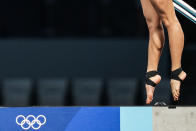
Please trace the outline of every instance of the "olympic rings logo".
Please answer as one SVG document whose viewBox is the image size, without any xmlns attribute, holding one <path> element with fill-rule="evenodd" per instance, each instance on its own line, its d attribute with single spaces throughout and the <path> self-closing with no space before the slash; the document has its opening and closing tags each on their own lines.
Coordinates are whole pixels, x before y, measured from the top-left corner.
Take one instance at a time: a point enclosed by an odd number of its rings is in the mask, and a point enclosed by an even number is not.
<svg viewBox="0 0 196 131">
<path fill-rule="evenodd" d="M 36 117 L 32 115 L 28 115 L 25 119 L 25 116 L 21 115 L 18 115 L 16 118 L 16 123 L 20 126 L 21 126 L 22 129 L 27 130 L 31 128 L 34 128 L 32 129 L 37 130 L 41 128 L 41 126 L 45 124 L 46 122 L 46 117 L 44 115 L 40 115 Z"/>
</svg>

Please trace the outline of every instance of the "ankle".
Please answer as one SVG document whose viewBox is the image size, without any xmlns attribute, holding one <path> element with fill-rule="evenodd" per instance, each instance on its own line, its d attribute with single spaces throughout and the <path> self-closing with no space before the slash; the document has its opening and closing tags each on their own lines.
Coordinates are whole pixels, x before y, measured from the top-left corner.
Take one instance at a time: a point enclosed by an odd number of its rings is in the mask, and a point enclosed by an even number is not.
<svg viewBox="0 0 196 131">
<path fill-rule="evenodd" d="M 154 71 L 159 71 L 155 68 L 151 68 L 147 69 L 147 72 Z"/>
<path fill-rule="evenodd" d="M 179 78 L 183 80 L 185 79 L 187 75 L 186 72 L 182 71 L 179 75 Z"/>
<path fill-rule="evenodd" d="M 173 71 L 177 69 L 181 68 L 181 65 L 176 65 L 178 66 L 172 66 L 171 71 Z"/>
<path fill-rule="evenodd" d="M 154 75 L 156 76 L 149 78 L 156 83 L 159 83 L 161 80 L 161 76 L 159 75 Z"/>
</svg>

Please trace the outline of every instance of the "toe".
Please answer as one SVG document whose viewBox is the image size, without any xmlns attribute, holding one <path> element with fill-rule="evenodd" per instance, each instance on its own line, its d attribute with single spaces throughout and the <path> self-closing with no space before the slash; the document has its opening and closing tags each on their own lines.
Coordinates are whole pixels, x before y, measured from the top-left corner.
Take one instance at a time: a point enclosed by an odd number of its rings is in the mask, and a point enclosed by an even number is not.
<svg viewBox="0 0 196 131">
<path fill-rule="evenodd" d="M 147 95 L 146 104 L 150 104 L 152 102 L 153 98 L 152 94 L 151 96 L 150 94 L 148 97 Z"/>
<path fill-rule="evenodd" d="M 151 101 L 147 98 L 146 100 L 146 104 L 150 104 Z"/>
<path fill-rule="evenodd" d="M 173 90 L 172 92 L 174 100 L 175 102 L 178 98 L 178 96 L 176 90 Z"/>
<path fill-rule="evenodd" d="M 179 97 L 180 93 L 180 82 L 176 80 L 172 80 L 171 83 L 171 87 L 173 96 L 175 101 L 177 101 Z"/>
<path fill-rule="evenodd" d="M 180 84 L 176 86 L 175 89 L 178 94 L 180 90 Z"/>
<path fill-rule="evenodd" d="M 154 87 L 150 86 L 146 86 L 147 95 L 146 104 L 150 104 L 151 103 L 153 99 Z"/>
<path fill-rule="evenodd" d="M 150 104 L 153 98 L 153 94 L 152 93 L 148 93 L 147 96 L 146 103 L 149 104 Z"/>
</svg>

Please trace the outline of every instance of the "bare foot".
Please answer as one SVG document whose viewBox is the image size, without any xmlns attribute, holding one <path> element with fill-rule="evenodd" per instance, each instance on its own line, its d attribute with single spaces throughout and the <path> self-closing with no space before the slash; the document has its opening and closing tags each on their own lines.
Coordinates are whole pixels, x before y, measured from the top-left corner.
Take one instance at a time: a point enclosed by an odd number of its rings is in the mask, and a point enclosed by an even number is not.
<svg viewBox="0 0 196 131">
<path fill-rule="evenodd" d="M 154 93 L 155 87 L 153 87 L 149 85 L 146 84 L 146 89 L 147 95 L 146 104 L 150 104 L 151 103 L 153 99 L 153 95 Z M 150 81 L 151 79 L 154 83 L 158 84 L 161 80 L 161 76 L 159 75 L 155 75 L 155 76 L 150 78 Z"/>
<path fill-rule="evenodd" d="M 181 82 L 177 80 L 171 79 L 170 83 L 173 96 L 175 102 L 176 101 L 179 99 L 180 93 L 180 88 Z M 179 74 L 179 78 L 183 81 L 186 77 L 186 73 L 183 71 Z"/>
</svg>

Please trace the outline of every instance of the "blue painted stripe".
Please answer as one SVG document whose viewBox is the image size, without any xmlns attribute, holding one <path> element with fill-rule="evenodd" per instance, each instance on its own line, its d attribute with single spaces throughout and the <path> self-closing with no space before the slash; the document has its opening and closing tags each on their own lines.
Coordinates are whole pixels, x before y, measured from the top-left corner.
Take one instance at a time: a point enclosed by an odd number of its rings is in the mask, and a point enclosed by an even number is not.
<svg viewBox="0 0 196 131">
<path fill-rule="evenodd" d="M 191 10 L 177 0 L 174 0 L 174 2 L 180 6 L 188 12 L 192 14 L 192 15 L 196 17 L 196 13 Z"/>
<path fill-rule="evenodd" d="M 65 129 L 64 131 L 120 131 L 120 107 L 83 107 L 72 119 L 71 121 Z"/>
<path fill-rule="evenodd" d="M 34 118 L 32 117 L 29 118 L 28 117 L 29 115 L 33 115 L 37 119 L 39 115 L 44 115 L 46 119 L 46 123 L 44 125 L 40 125 L 40 127 L 39 131 L 120 131 L 120 107 L 40 107 L 42 108 L 34 107 L 28 108 L 24 107 L 26 108 L 0 108 L 0 131 L 24 131 L 21 125 L 16 123 L 17 119 L 19 124 L 20 123 L 24 122 L 25 124 L 24 126 L 25 128 L 29 126 L 29 130 L 27 131 L 36 131 L 32 128 L 33 127 L 26 122 L 28 121 L 24 121 L 24 118 L 28 118 L 28 119 L 32 125 L 33 124 L 32 122 Z M 35 121 L 34 126 L 38 128 L 39 125 L 37 121 Z M 39 118 L 39 122 L 43 123 L 44 119 L 43 118 Z M 24 115 L 18 119 L 19 118 L 16 117 L 20 115 Z"/>
<path fill-rule="evenodd" d="M 152 128 L 152 107 L 121 107 L 120 110 L 120 127 L 121 125 L 120 131 L 150 131 L 154 130 Z"/>
<path fill-rule="evenodd" d="M 177 11 L 183 15 L 194 23 L 196 24 L 196 21 L 191 18 L 179 10 L 180 9 L 175 8 Z"/>
</svg>

